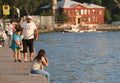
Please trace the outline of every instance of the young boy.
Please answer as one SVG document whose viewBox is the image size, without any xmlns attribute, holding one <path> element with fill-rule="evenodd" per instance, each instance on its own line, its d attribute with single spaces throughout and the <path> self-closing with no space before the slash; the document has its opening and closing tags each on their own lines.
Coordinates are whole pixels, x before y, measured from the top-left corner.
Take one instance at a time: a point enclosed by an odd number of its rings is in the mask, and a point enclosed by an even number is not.
<svg viewBox="0 0 120 83">
<path fill-rule="evenodd" d="M 21 60 L 20 51 L 22 43 L 22 37 L 20 36 L 21 34 L 21 27 L 20 29 L 21 26 L 20 25 L 16 25 L 15 28 L 17 28 L 15 33 L 13 35 L 11 47 L 14 53 L 14 58 L 16 63 L 18 61 L 19 62 L 23 62 Z"/>
</svg>

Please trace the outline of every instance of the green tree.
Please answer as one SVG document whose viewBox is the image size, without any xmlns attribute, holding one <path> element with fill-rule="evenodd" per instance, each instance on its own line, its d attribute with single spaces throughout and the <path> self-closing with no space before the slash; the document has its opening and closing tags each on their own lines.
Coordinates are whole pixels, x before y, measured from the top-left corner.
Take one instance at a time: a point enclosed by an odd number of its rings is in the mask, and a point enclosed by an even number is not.
<svg viewBox="0 0 120 83">
<path fill-rule="evenodd" d="M 0 0 L 0 9 L 1 7 L 0 12 L 0 19 L 2 16 L 2 1 Z"/>
<path fill-rule="evenodd" d="M 106 9 L 105 12 L 104 19 L 105 17 L 105 22 L 107 22 L 111 21 L 111 17 L 110 13 L 108 9 Z"/>
<path fill-rule="evenodd" d="M 116 7 L 117 7 L 116 2 L 113 0 L 102 0 L 102 5 L 106 7 L 107 9 L 108 7 L 110 11 L 112 9 Z"/>
<path fill-rule="evenodd" d="M 101 5 L 102 4 L 102 0 L 91 0 L 91 2 L 97 4 L 97 5 Z"/>
<path fill-rule="evenodd" d="M 40 4 L 40 0 L 21 0 L 21 7 L 20 8 L 25 10 L 26 14 L 27 15 L 28 15 L 35 11 Z"/>
<path fill-rule="evenodd" d="M 46 11 L 46 9 L 45 11 L 44 9 L 40 15 L 41 16 L 52 16 L 53 15 L 53 11 L 50 9 Z"/>
<path fill-rule="evenodd" d="M 65 22 L 68 22 L 69 18 L 67 14 L 67 13 L 64 12 L 60 14 L 55 17 L 56 21 L 59 22 L 63 22 L 61 23 Z"/>
<path fill-rule="evenodd" d="M 41 16 L 46 16 L 46 11 L 44 9 L 40 15 Z"/>
<path fill-rule="evenodd" d="M 47 13 L 48 13 L 48 16 L 52 16 L 53 14 L 53 10 L 50 9 Z"/>
<path fill-rule="evenodd" d="M 114 17 L 115 22 L 116 21 L 120 21 L 120 15 L 119 14 L 115 14 Z"/>
</svg>

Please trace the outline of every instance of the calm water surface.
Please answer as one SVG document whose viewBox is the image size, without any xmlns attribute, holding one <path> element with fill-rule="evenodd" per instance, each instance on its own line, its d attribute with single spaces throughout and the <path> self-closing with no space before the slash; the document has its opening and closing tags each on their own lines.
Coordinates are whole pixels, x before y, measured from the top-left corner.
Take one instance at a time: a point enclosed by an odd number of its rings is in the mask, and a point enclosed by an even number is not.
<svg viewBox="0 0 120 83">
<path fill-rule="evenodd" d="M 53 33 L 41 34 L 39 37 L 39 41 L 35 42 L 35 46 L 37 53 L 39 49 L 44 49 L 47 51 L 47 55 L 49 59 L 50 63 L 49 67 L 46 68 L 47 71 L 50 72 L 51 76 L 51 83 L 120 83 L 120 32 L 115 32 L 89 33 L 64 33 L 60 32 L 62 33 Z"/>
</svg>

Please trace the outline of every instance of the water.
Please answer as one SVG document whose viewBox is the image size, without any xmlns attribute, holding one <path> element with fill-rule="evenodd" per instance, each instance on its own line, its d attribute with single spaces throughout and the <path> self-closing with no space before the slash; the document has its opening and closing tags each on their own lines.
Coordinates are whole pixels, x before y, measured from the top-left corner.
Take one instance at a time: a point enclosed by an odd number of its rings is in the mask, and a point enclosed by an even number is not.
<svg viewBox="0 0 120 83">
<path fill-rule="evenodd" d="M 120 83 L 120 32 L 105 32 L 99 33 L 95 32 L 97 33 L 53 33 L 41 34 L 39 37 L 39 41 L 35 42 L 35 47 L 38 53 L 39 48 L 40 49 L 44 49 L 47 51 L 47 55 L 49 59 L 50 63 L 49 67 L 45 68 L 51 75 L 51 83 Z"/>
</svg>

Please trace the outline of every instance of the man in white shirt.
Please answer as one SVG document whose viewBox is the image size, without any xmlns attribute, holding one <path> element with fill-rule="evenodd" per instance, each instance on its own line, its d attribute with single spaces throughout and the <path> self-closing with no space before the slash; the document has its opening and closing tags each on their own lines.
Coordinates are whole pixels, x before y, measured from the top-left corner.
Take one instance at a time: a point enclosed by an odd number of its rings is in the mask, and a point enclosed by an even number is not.
<svg viewBox="0 0 120 83">
<path fill-rule="evenodd" d="M 30 57 L 30 61 L 33 61 L 34 45 L 34 39 L 37 40 L 38 40 L 38 33 L 37 28 L 35 24 L 32 20 L 32 17 L 31 16 L 27 16 L 27 20 L 21 24 L 21 26 L 23 29 L 23 46 L 24 60 L 26 63 L 27 59 L 27 47 L 29 47 Z"/>
</svg>

